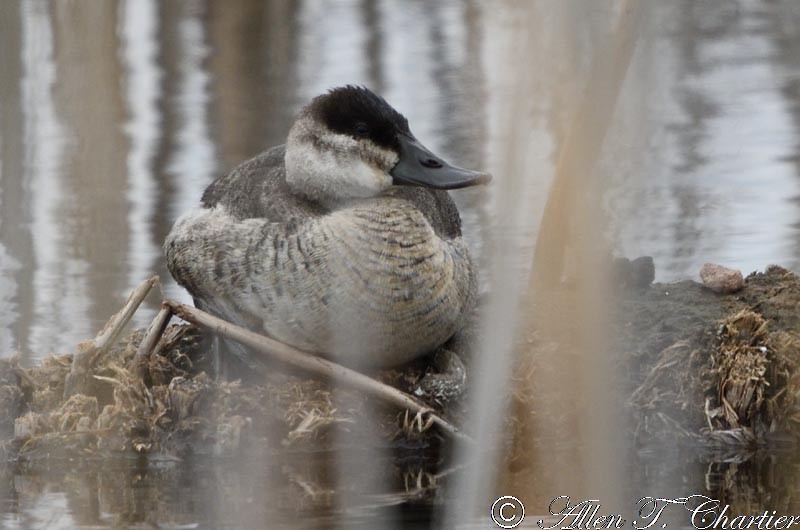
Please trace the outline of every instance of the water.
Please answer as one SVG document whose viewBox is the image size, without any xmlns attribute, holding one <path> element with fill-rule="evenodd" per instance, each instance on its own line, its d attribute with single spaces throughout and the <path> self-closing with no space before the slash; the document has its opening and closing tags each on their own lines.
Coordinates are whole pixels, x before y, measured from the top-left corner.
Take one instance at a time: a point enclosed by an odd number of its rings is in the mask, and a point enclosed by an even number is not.
<svg viewBox="0 0 800 530">
<path fill-rule="evenodd" d="M 656 127 L 641 148 L 645 151 L 643 168 L 625 179 L 615 199 L 609 199 L 610 207 L 618 212 L 619 245 L 625 253 L 654 255 L 661 280 L 671 280 L 695 276 L 704 260 L 735 265 L 746 273 L 763 269 L 767 262 L 781 263 L 790 268 L 798 267 L 798 211 L 795 203 L 799 192 L 797 153 L 798 116 L 797 83 L 799 76 L 797 25 L 800 20 L 797 4 L 790 2 L 739 2 L 680 3 L 661 19 L 663 38 L 651 44 L 659 62 L 643 67 L 639 75 L 651 75 L 652 83 L 641 108 Z"/>
<path fill-rule="evenodd" d="M 26 0 L 0 3 L 0 356 L 18 352 L 28 364 L 52 352 L 68 352 L 98 331 L 135 285 L 154 272 L 162 276 L 165 296 L 188 300 L 165 271 L 160 245 L 176 217 L 195 204 L 212 178 L 261 150 L 283 142 L 294 113 L 309 98 L 339 83 L 363 83 L 376 89 L 407 116 L 416 135 L 434 151 L 463 166 L 487 168 L 495 174 L 494 189 L 456 192 L 467 238 L 480 259 L 487 294 L 524 285 L 559 152 L 594 56 L 607 41 L 617 15 L 611 4 L 452 0 L 435 2 L 243 0 L 233 2 L 132 0 L 100 3 Z M 791 0 L 650 3 L 596 170 L 602 186 L 595 198 L 605 217 L 600 227 L 617 254 L 654 256 L 659 281 L 695 277 L 703 262 L 719 262 L 749 272 L 774 262 L 800 269 L 800 6 Z M 311 465 L 265 463 L 260 473 L 245 473 L 246 463 L 115 462 L 77 470 L 8 468 L 3 471 L 2 525 L 9 528 L 142 527 L 188 528 L 318 526 L 394 521 L 396 527 L 425 527 L 432 516 L 426 502 L 409 501 L 404 479 L 440 469 L 436 462 L 400 467 L 388 458 L 377 466 L 393 469 L 386 491 L 346 496 L 359 499 L 347 519 L 321 501 L 337 483 Z M 681 494 L 740 480 L 754 505 L 774 499 L 791 508 L 797 470 L 788 456 L 761 456 L 746 463 L 714 463 L 704 456 L 657 452 L 630 456 L 622 499 L 638 494 Z M 585 470 L 566 453 L 553 453 L 548 469 Z M 154 316 L 156 299 L 138 313 L 134 325 L 143 326 Z M 541 487 L 531 512 L 543 513 L 551 488 Z M 547 482 L 573 488 L 580 478 L 565 476 Z M 679 472 L 670 469 L 670 457 L 687 463 Z M 453 487 L 441 501 L 450 506 L 458 490 Z M 306 499 L 300 509 L 286 499 Z M 489 528 L 483 515 L 474 525 Z"/>
</svg>

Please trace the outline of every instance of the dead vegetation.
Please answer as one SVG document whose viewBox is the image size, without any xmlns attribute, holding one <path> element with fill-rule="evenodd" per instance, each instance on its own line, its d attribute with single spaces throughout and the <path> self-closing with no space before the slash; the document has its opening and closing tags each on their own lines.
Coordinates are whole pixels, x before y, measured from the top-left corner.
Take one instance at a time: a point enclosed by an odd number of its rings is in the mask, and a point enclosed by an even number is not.
<svg viewBox="0 0 800 530">
<path fill-rule="evenodd" d="M 45 358 L 40 365 L 27 369 L 19 367 L 15 358 L 4 360 L 0 366 L 0 405 L 7 413 L 3 415 L 4 448 L 7 458 L 38 459 L 65 456 L 105 456 L 128 453 L 156 454 L 165 457 L 176 457 L 188 453 L 226 455 L 242 449 L 243 444 L 260 444 L 264 447 L 300 449 L 327 442 L 333 426 L 356 431 L 365 420 L 367 398 L 359 392 L 338 388 L 334 391 L 330 385 L 312 378 L 277 373 L 258 382 L 214 381 L 203 370 L 206 345 L 197 329 L 188 325 L 173 325 L 165 331 L 161 354 L 150 357 L 143 379 L 133 363 L 142 332 L 136 332 L 112 348 L 93 370 L 92 382 L 85 391 L 65 398 L 64 387 L 71 368 L 71 355 Z M 405 435 L 397 411 L 381 411 L 381 427 L 387 442 L 399 435 L 429 436 L 434 433 L 419 434 L 419 426 L 409 426 Z"/>
<path fill-rule="evenodd" d="M 137 289 L 123 308 L 94 340 L 81 344 L 76 355 L 49 356 L 34 368 L 19 367 L 16 357 L 0 361 L 0 406 L 5 411 L 0 422 L 2 446 L 7 459 L 37 460 L 55 457 L 101 457 L 128 453 L 158 455 L 172 459 L 188 453 L 221 455 L 232 454 L 247 445 L 256 445 L 263 449 L 300 449 L 311 444 L 326 445 L 333 426 L 345 431 L 356 431 L 377 413 L 366 406 L 370 393 L 330 383 L 323 378 L 292 372 L 283 367 L 258 374 L 248 382 L 215 380 L 207 375 L 209 342 L 198 328 L 190 325 L 173 325 L 165 328 L 167 321 L 160 312 L 149 331 L 136 331 L 120 341 L 120 331 L 155 281 Z M 430 429 L 437 404 L 426 405 L 399 390 L 391 389 L 402 399 L 412 400 L 419 421 L 402 423 L 402 414 L 388 408 L 378 410 L 379 427 L 387 443 L 399 435 L 432 441 L 436 438 Z M 395 370 L 378 375 L 402 388 L 420 377 L 419 369 L 410 367 L 405 373 Z M 371 378 L 365 385 L 380 390 L 388 385 Z"/>
</svg>

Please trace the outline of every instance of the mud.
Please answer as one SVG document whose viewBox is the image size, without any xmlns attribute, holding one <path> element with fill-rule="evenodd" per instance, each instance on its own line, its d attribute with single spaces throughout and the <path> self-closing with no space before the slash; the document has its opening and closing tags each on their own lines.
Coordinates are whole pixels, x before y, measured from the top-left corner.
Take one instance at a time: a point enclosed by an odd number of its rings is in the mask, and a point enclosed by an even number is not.
<svg viewBox="0 0 800 530">
<path fill-rule="evenodd" d="M 638 441 L 646 442 L 668 434 L 702 444 L 730 446 L 751 446 L 778 443 L 794 443 L 798 436 L 798 401 L 800 354 L 800 281 L 796 275 L 778 266 L 770 266 L 762 273 L 753 273 L 746 278 L 744 289 L 732 294 L 717 294 L 695 282 L 687 281 L 670 284 L 656 284 L 624 297 L 620 307 L 619 344 L 621 359 L 627 361 L 630 398 L 627 402 Z"/>
</svg>

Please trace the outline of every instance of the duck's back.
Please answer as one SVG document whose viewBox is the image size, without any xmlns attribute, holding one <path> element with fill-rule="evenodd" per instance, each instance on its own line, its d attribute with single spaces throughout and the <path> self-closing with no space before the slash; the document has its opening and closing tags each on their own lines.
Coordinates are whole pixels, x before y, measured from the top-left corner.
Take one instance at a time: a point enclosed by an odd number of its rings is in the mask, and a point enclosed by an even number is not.
<svg viewBox="0 0 800 530">
<path fill-rule="evenodd" d="M 221 205 L 232 216 L 238 219 L 249 219 L 253 218 L 264 219 L 274 222 L 285 222 L 294 218 L 316 217 L 327 212 L 322 206 L 292 194 L 286 181 L 285 158 L 285 145 L 272 148 L 244 162 L 210 184 L 202 196 L 202 204 L 206 209 Z"/>
</svg>

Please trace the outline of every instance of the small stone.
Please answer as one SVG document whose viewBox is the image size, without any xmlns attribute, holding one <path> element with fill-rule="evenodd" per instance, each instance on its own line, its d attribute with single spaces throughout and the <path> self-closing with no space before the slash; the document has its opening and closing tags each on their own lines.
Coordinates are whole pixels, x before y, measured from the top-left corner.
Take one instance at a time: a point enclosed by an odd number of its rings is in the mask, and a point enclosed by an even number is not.
<svg viewBox="0 0 800 530">
<path fill-rule="evenodd" d="M 715 292 L 724 294 L 736 292 L 744 287 L 744 279 L 742 273 L 738 270 L 730 269 L 717 264 L 705 263 L 701 269 L 699 274 L 705 286 Z"/>
</svg>

